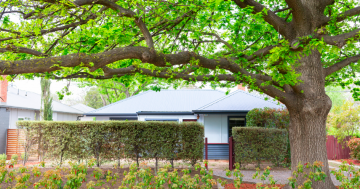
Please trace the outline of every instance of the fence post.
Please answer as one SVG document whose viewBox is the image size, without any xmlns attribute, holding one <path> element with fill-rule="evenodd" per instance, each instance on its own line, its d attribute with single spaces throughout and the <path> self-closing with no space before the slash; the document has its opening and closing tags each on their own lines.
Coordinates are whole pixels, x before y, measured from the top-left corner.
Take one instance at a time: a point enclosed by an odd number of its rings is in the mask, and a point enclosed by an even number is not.
<svg viewBox="0 0 360 189">
<path fill-rule="evenodd" d="M 209 138 L 205 137 L 205 160 L 209 161 L 208 160 L 208 139 Z M 208 168 L 208 162 L 205 164 L 206 168 L 207 170 Z"/>
<path fill-rule="evenodd" d="M 233 169 L 233 163 L 234 165 L 233 158 L 233 137 L 229 137 L 229 170 L 232 171 Z"/>
</svg>

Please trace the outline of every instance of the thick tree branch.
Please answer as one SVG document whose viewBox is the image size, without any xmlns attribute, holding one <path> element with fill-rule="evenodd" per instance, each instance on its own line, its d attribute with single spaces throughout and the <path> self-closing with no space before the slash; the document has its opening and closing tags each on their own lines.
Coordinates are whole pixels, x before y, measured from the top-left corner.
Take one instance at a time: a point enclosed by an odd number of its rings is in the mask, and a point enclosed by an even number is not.
<svg viewBox="0 0 360 189">
<path fill-rule="evenodd" d="M 278 16 L 273 12 L 264 6 L 257 2 L 253 0 L 233 0 L 238 6 L 242 8 L 247 8 L 245 7 L 250 6 L 254 7 L 254 12 L 253 10 L 254 15 L 256 13 L 262 12 L 265 8 L 267 10 L 267 14 L 263 14 L 265 21 L 272 25 L 280 34 L 288 38 L 291 38 L 292 34 L 292 30 L 289 28 L 291 28 L 287 22 Z"/>
<path fill-rule="evenodd" d="M 8 47 L 4 48 L 0 48 L 0 52 L 4 53 L 5 52 L 21 53 L 30 54 L 36 56 L 48 56 L 48 55 L 38 51 L 32 49 L 21 47 L 11 46 L 9 45 Z"/>
<path fill-rule="evenodd" d="M 343 34 L 335 36 L 321 36 L 327 44 L 332 45 L 339 46 L 337 47 L 341 48 L 345 45 L 346 45 L 347 40 L 350 40 L 348 39 L 353 38 L 355 40 L 360 38 L 360 29 L 357 29 L 348 33 Z"/>
<path fill-rule="evenodd" d="M 255 59 L 256 58 L 265 56 L 271 53 L 269 52 L 274 48 L 277 46 L 268 46 L 255 52 L 251 55 L 244 55 L 243 57 L 249 61 L 251 61 Z"/>
<path fill-rule="evenodd" d="M 323 26 L 328 25 L 332 19 L 336 18 L 336 22 L 340 22 L 348 18 L 349 17 L 356 16 L 354 15 L 359 15 L 360 13 L 360 6 L 354 8 L 339 14 L 333 17 L 327 17 L 323 20 L 322 25 Z"/>
<path fill-rule="evenodd" d="M 355 55 L 357 56 L 350 57 L 343 60 L 329 67 L 325 68 L 324 69 L 324 73 L 325 77 L 335 72 L 340 70 L 345 67 L 351 64 L 351 63 L 355 63 L 359 61 L 360 59 L 360 55 Z"/>
</svg>

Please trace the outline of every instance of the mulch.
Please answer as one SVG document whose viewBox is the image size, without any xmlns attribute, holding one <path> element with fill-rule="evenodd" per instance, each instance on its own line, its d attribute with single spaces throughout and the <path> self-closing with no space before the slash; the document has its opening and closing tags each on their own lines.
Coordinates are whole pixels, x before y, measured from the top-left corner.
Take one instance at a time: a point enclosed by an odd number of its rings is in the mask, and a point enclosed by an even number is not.
<svg viewBox="0 0 360 189">
<path fill-rule="evenodd" d="M 40 162 L 28 162 L 24 165 L 27 166 L 31 166 L 40 164 Z M 23 166 L 23 165 L 21 162 L 20 164 L 16 164 L 15 163 L 14 168 Z M 7 168 L 9 168 L 9 165 L 7 165 Z"/>
<path fill-rule="evenodd" d="M 353 163 L 355 165 L 359 165 L 360 167 L 360 161 L 359 160 L 347 159 L 340 159 L 342 160 L 337 160 L 335 161 L 341 162 L 346 161 L 348 163 Z"/>
<path fill-rule="evenodd" d="M 240 188 L 235 188 L 235 187 L 233 183 L 232 183 L 225 185 L 225 187 L 223 188 L 228 189 L 256 189 L 256 184 L 250 183 L 245 183 L 241 184 Z M 280 188 L 280 189 L 284 187 L 285 185 L 276 184 L 275 186 Z M 269 186 L 271 188 L 270 186 L 272 185 L 266 185 Z"/>
</svg>

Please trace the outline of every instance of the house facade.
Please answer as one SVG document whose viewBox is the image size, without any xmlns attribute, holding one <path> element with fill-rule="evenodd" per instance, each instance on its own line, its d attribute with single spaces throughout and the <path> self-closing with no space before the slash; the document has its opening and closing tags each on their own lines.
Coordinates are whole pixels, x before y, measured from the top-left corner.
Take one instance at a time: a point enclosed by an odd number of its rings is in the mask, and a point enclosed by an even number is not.
<svg viewBox="0 0 360 189">
<path fill-rule="evenodd" d="M 14 87 L 5 80 L 0 81 L 0 154 L 6 153 L 7 133 L 7 129 L 17 129 L 16 122 L 20 120 L 41 120 L 40 115 L 41 95 L 34 93 L 26 91 L 21 90 Z M 88 111 L 92 111 L 93 109 L 84 105 L 76 105 L 72 107 L 66 105 L 56 101 L 53 101 L 52 105 L 53 109 L 53 121 L 73 121 L 80 120 L 81 116 Z"/>
<path fill-rule="evenodd" d="M 195 121 L 203 124 L 205 129 L 205 135 L 208 139 L 209 147 L 209 159 L 228 159 L 229 152 L 228 141 L 231 134 L 232 127 L 246 125 L 246 114 L 251 110 L 255 108 L 262 108 L 266 107 L 273 108 L 285 108 L 277 102 L 270 100 L 265 100 L 263 97 L 246 92 L 240 86 L 239 89 L 227 95 L 224 92 L 216 90 L 201 90 L 197 89 L 193 90 L 161 90 L 160 92 L 148 91 L 139 94 L 87 113 L 80 119 L 88 121 L 96 119 L 97 120 L 127 120 L 150 121 L 175 121 L 179 122 L 190 121 Z"/>
</svg>

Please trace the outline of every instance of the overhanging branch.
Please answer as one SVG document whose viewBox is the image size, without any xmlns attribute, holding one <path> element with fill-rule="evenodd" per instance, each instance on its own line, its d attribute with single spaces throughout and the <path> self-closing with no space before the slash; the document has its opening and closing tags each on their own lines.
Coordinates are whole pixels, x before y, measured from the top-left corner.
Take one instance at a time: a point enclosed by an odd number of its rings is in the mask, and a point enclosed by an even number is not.
<svg viewBox="0 0 360 189">
<path fill-rule="evenodd" d="M 331 21 L 332 20 L 335 18 L 336 20 L 336 22 L 340 22 L 348 18 L 353 16 L 358 15 L 360 14 L 360 6 L 354 8 L 339 14 L 334 17 L 326 17 L 322 23 L 322 26 L 328 25 Z"/>
<path fill-rule="evenodd" d="M 28 54 L 36 56 L 44 56 L 44 57 L 48 56 L 48 55 L 38 51 L 31 49 L 22 47 L 10 46 L 10 45 L 6 48 L 0 48 L 0 52 L 4 53 L 5 52 L 22 53 Z"/>
<path fill-rule="evenodd" d="M 280 17 L 278 16 L 273 12 L 261 4 L 253 0 L 233 0 L 239 7 L 244 8 L 250 6 L 254 7 L 253 12 L 255 14 L 261 12 L 265 9 L 267 10 L 267 14 L 263 14 L 263 16 L 266 22 L 267 22 L 275 28 L 280 34 L 289 38 L 292 34 L 292 32 L 288 23 Z"/>
<path fill-rule="evenodd" d="M 343 68 L 351 64 L 351 63 L 355 63 L 359 61 L 360 59 L 360 55 L 355 55 L 357 56 L 350 57 L 343 60 L 329 67 L 325 68 L 324 67 L 324 71 L 325 77 L 326 77 L 331 74 L 342 69 Z"/>
<path fill-rule="evenodd" d="M 326 43 L 330 45 L 334 45 L 340 47 L 338 48 L 342 48 L 350 38 L 353 38 L 355 40 L 360 38 L 360 29 L 357 29 L 348 33 L 343 34 L 335 36 L 320 36 L 320 38 L 323 38 Z"/>
</svg>

